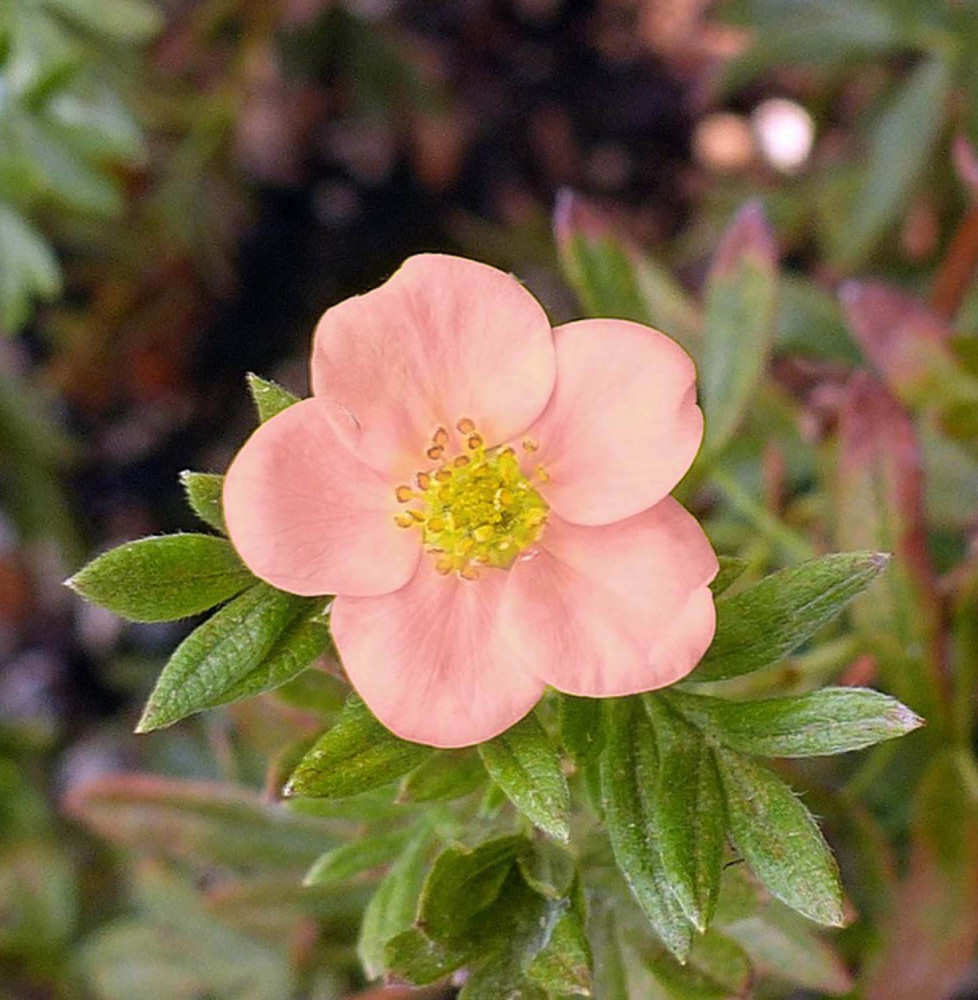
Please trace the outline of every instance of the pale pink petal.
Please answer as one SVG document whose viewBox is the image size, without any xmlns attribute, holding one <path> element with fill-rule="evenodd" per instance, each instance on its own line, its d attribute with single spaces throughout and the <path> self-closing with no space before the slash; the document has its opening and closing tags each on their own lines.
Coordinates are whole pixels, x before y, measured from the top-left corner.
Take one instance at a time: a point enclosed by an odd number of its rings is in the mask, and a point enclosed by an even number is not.
<svg viewBox="0 0 978 1000">
<path fill-rule="evenodd" d="M 696 403 L 694 363 L 678 344 L 654 329 L 623 320 L 587 320 L 556 327 L 557 378 L 554 393 L 541 417 L 525 434 L 539 445 L 539 451 L 527 454 L 528 467 L 543 466 L 550 478 L 542 490 L 548 502 L 564 518 L 579 524 L 606 524 L 635 514 L 657 503 L 673 489 L 695 459 L 703 434 L 703 416 Z"/>
<path fill-rule="evenodd" d="M 331 613 L 332 632 L 342 663 L 355 689 L 383 724 L 401 738 L 440 747 L 462 747 L 490 739 L 513 725 L 531 709 L 543 692 L 544 684 L 516 665 L 499 633 L 498 605 L 507 573 L 487 568 L 478 581 L 461 580 L 457 575 L 439 576 L 426 554 L 413 580 L 399 591 L 381 597 L 363 598 L 337 597 Z"/>
<path fill-rule="evenodd" d="M 338 430 L 364 460 L 401 478 L 431 463 L 424 456 L 433 434 L 442 426 L 454 437 L 448 450 L 456 449 L 455 428 L 461 418 L 472 420 L 489 445 L 500 443 L 523 430 L 541 413 L 553 389 L 555 362 L 551 327 L 543 309 L 515 278 L 487 265 L 452 256 L 429 254 L 410 257 L 386 284 L 368 293 L 344 301 L 325 312 L 317 328 L 311 365 L 313 392 L 336 401 L 350 417 Z"/>
<path fill-rule="evenodd" d="M 503 625 L 526 669 L 560 691 L 594 697 L 626 695 L 662 687 L 679 680 L 691 671 L 711 643 L 715 627 L 714 603 L 708 585 L 718 570 L 717 560 L 699 524 L 675 501 L 668 497 L 657 506 L 625 520 L 608 525 L 587 527 L 571 524 L 551 514 L 536 557 L 517 561 L 509 575 L 502 606 Z"/>
<path fill-rule="evenodd" d="M 420 532 L 396 526 L 393 519 L 398 510 L 393 483 L 359 460 L 337 437 L 332 427 L 329 403 L 315 398 L 300 401 L 261 425 L 243 446 L 228 470 L 224 486 L 224 511 L 230 538 L 246 565 L 260 578 L 282 590 L 301 595 L 343 594 L 384 594 L 402 586 L 412 577 L 421 555 Z"/>
</svg>

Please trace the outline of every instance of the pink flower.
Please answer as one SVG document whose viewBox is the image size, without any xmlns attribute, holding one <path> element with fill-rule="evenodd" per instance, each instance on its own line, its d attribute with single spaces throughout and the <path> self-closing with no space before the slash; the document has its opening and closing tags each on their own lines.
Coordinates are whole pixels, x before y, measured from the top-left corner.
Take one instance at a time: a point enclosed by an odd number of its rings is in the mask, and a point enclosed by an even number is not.
<svg viewBox="0 0 978 1000">
<path fill-rule="evenodd" d="M 577 321 L 553 329 L 540 305 L 515 279 L 489 266 L 448 255 L 412 256 L 384 286 L 328 309 L 317 327 L 311 363 L 313 394 L 258 427 L 230 466 L 223 494 L 230 537 L 251 571 L 277 588 L 302 595 L 336 594 L 330 614 L 334 639 L 350 681 L 378 718 L 399 737 L 436 746 L 459 747 L 490 739 L 525 716 L 548 685 L 572 694 L 596 697 L 625 695 L 669 685 L 689 673 L 712 641 L 716 614 L 708 585 L 717 571 L 716 557 L 698 523 L 668 494 L 688 469 L 700 445 L 704 421 L 695 400 L 695 368 L 678 344 L 651 328 L 620 320 Z"/>
</svg>

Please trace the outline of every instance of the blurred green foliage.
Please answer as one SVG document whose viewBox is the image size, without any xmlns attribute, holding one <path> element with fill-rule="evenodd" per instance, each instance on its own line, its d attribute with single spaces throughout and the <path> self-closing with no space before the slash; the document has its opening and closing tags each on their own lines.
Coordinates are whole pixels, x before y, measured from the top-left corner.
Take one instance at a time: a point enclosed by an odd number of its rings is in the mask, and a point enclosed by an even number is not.
<svg viewBox="0 0 978 1000">
<path fill-rule="evenodd" d="M 10 0 L 0 15 L 0 325 L 6 332 L 16 332 L 30 319 L 34 298 L 50 300 L 60 292 L 63 281 L 57 256 L 49 241 L 47 228 L 116 216 L 124 209 L 125 171 L 144 161 L 146 153 L 140 129 L 126 103 L 138 65 L 137 48 L 155 35 L 163 24 L 159 12 L 145 0 L 112 0 L 107 5 L 93 0 Z"/>
<path fill-rule="evenodd" d="M 679 491 L 725 556 L 720 641 L 682 693 L 602 710 L 579 699 L 555 699 L 495 744 L 464 753 L 406 750 L 345 695 L 317 608 L 279 605 L 232 566 L 227 587 L 265 608 L 269 634 L 252 660 L 229 658 L 192 636 L 166 671 L 147 730 L 208 708 L 172 729 L 134 741 L 135 706 L 182 632 L 139 646 L 124 637 L 95 644 L 98 676 L 126 706 L 94 724 L 75 722 L 20 655 L 38 640 L 2 649 L 21 688 L 0 683 L 0 997 L 346 998 L 386 971 L 422 983 L 471 967 L 462 997 L 786 997 L 796 989 L 877 1000 L 941 1000 L 963 979 L 978 950 L 978 777 L 974 757 L 978 623 L 978 391 L 973 186 L 966 156 L 951 157 L 953 136 L 978 146 L 978 5 L 932 0 L 726 0 L 709 17 L 747 31 L 706 84 L 708 108 L 749 107 L 760 94 L 788 93 L 809 108 L 818 133 L 812 160 L 789 177 L 758 167 L 696 185 L 683 228 L 654 244 L 606 199 L 562 194 L 550 232 L 547 203 L 489 220 L 455 210 L 444 224 L 466 251 L 533 278 L 564 313 L 636 318 L 675 335 L 699 362 L 710 443 Z M 353 5 L 325 4 L 298 25 L 267 5 L 221 1 L 155 5 L 143 0 L 9 0 L 0 7 L 0 331 L 45 344 L 44 364 L 29 371 L 20 352 L 0 376 L 0 500 L 18 546 L 0 567 L 38 566 L 38 550 L 53 539 L 73 567 L 84 547 L 63 476 L 87 449 L 59 427 L 64 409 L 111 410 L 132 344 L 163 328 L 163 356 L 194 339 L 213 295 L 234 288 L 234 259 L 257 188 L 235 159 L 240 123 L 265 61 L 281 58 L 301 85 L 341 82 L 315 111 L 404 125 L 416 109 L 442 122 L 465 103 L 413 43 Z M 809 712 L 845 730 L 839 709 L 794 699 L 831 683 L 880 686 L 927 720 L 924 730 L 858 755 L 762 765 L 744 754 L 788 753 Z M 764 713 L 780 697 L 805 716 L 761 750 L 729 710 Z M 193 511 L 220 533 L 220 477 L 192 472 L 183 481 Z M 250 387 L 264 419 L 294 398 L 256 378 Z M 877 561 L 807 564 L 822 552 L 892 552 L 885 573 Z M 906 249 L 918 207 L 936 226 L 924 253 Z M 33 633 L 82 627 L 41 603 Z M 655 719 L 659 742 L 653 760 L 627 735 Z M 809 808 L 819 816 L 842 869 L 843 900 Z M 221 674 L 220 690 L 185 685 L 204 660 Z M 0 578 L 0 622 L 25 617 Z M 126 586 L 102 601 L 129 611 L 141 594 Z M 718 796 L 725 802 L 725 829 L 706 821 Z M 785 904 L 825 922 L 846 926 L 824 933 Z M 699 816 L 702 838 L 681 836 Z M 292 776 L 292 800 L 276 801 Z"/>
</svg>

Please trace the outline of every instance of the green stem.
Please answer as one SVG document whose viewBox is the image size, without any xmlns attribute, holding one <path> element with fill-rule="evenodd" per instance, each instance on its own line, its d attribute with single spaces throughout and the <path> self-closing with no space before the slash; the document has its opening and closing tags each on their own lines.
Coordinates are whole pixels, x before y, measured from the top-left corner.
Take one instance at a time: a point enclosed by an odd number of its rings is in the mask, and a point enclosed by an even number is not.
<svg viewBox="0 0 978 1000">
<path fill-rule="evenodd" d="M 711 475 L 711 480 L 735 510 L 748 520 L 759 533 L 779 548 L 783 556 L 793 562 L 804 561 L 815 557 L 817 553 L 812 545 L 755 500 L 740 484 L 734 477 L 721 470 L 714 470 Z"/>
</svg>

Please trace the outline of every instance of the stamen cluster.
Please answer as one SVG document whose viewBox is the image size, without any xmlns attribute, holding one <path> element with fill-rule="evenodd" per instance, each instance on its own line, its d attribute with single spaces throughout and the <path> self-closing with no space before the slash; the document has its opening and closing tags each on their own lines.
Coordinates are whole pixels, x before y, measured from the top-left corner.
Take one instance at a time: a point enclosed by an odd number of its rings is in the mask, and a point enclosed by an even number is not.
<svg viewBox="0 0 978 1000">
<path fill-rule="evenodd" d="M 404 484 L 396 489 L 397 500 L 402 503 L 419 503 L 395 516 L 396 523 L 404 528 L 421 527 L 425 549 L 437 556 L 436 569 L 441 574 L 456 572 L 465 579 L 477 579 L 478 565 L 506 569 L 539 538 L 546 522 L 548 506 L 532 483 L 523 473 L 516 452 L 508 446 L 488 450 L 471 420 L 464 418 L 456 425 L 465 442 L 465 451 L 432 470 L 419 472 L 416 477 L 417 490 Z M 441 459 L 450 440 L 445 428 L 438 428 L 426 455 L 433 460 Z M 523 443 L 527 451 L 534 449 L 533 442 Z M 542 468 L 537 475 L 539 480 L 546 480 Z"/>
</svg>

